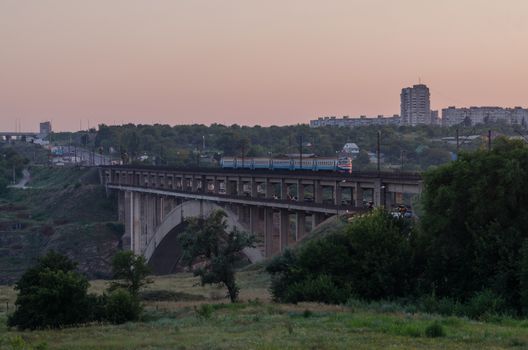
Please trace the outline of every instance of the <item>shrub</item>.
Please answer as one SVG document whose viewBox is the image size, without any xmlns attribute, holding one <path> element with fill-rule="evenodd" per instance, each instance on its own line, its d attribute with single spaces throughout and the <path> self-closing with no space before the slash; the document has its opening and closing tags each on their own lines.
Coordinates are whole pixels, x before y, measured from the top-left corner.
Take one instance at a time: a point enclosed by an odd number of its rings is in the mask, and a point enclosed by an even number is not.
<svg viewBox="0 0 528 350">
<path fill-rule="evenodd" d="M 203 304 L 198 307 L 196 307 L 195 305 L 194 310 L 199 317 L 205 319 L 209 319 L 211 318 L 214 311 L 214 309 L 213 305 L 207 304 Z"/>
<path fill-rule="evenodd" d="M 520 289 L 520 302 L 522 311 L 525 316 L 528 315 L 528 239 L 525 239 L 521 251 L 521 255 L 519 271 Z"/>
<path fill-rule="evenodd" d="M 138 321 L 142 308 L 137 298 L 126 289 L 119 288 L 114 290 L 107 296 L 105 309 L 106 319 L 110 322 L 116 324 L 121 324 L 130 321 Z"/>
<path fill-rule="evenodd" d="M 446 335 L 445 331 L 442 325 L 437 321 L 433 322 L 433 323 L 426 327 L 425 331 L 425 335 L 428 337 L 432 338 L 443 337 Z"/>
<path fill-rule="evenodd" d="M 345 302 L 350 296 L 350 287 L 341 287 L 335 284 L 331 277 L 327 275 L 317 275 L 319 276 L 307 278 L 300 282 L 296 282 L 289 286 L 288 290 L 284 297 L 284 301 L 294 303 L 302 301 L 312 301 L 321 302 L 329 304 L 340 304 Z"/>
<path fill-rule="evenodd" d="M 74 271 L 76 265 L 66 257 L 50 251 L 46 256 L 40 259 L 35 267 L 28 269 L 14 287 L 18 292 L 16 303 L 17 309 L 8 319 L 9 326 L 21 329 L 56 328 L 83 323 L 89 321 L 92 314 L 91 309 L 91 300 L 87 294 L 88 282 L 85 277 Z"/>
<path fill-rule="evenodd" d="M 474 296 L 470 298 L 464 308 L 465 315 L 469 317 L 474 319 L 485 320 L 493 316 L 496 316 L 508 313 L 507 305 L 505 300 L 500 296 L 496 294 L 489 290 L 484 290 L 474 294 Z"/>
<path fill-rule="evenodd" d="M 318 301 L 328 303 L 345 303 L 352 295 L 369 300 L 390 299 L 403 296 L 412 291 L 413 257 L 411 246 L 414 238 L 413 232 L 407 221 L 392 216 L 382 210 L 376 210 L 371 214 L 355 218 L 344 230 L 325 235 L 319 239 L 310 241 L 295 252 L 286 249 L 283 255 L 272 260 L 266 269 L 272 276 L 271 290 L 274 300 L 290 302 L 309 301 Z"/>
</svg>

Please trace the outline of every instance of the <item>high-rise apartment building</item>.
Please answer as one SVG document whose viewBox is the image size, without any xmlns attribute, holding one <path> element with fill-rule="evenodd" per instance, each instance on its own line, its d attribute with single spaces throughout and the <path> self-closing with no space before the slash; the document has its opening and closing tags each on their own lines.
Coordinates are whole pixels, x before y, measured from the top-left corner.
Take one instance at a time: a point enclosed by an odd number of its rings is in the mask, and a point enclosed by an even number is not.
<svg viewBox="0 0 528 350">
<path fill-rule="evenodd" d="M 46 137 L 48 135 L 52 132 L 51 122 L 48 121 L 40 123 L 40 134 L 42 137 Z"/>
<path fill-rule="evenodd" d="M 430 94 L 429 89 L 425 84 L 418 84 L 411 87 L 403 88 L 401 92 L 401 121 L 403 125 L 409 125 L 413 126 L 421 124 L 431 124 Z"/>
</svg>

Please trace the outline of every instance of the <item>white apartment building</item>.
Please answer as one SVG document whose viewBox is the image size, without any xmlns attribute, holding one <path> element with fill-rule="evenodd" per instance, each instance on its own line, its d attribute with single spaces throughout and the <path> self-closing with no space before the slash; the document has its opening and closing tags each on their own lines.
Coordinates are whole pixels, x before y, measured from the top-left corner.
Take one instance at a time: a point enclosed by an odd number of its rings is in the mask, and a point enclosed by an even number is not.
<svg viewBox="0 0 528 350">
<path fill-rule="evenodd" d="M 442 125 L 447 127 L 460 124 L 466 122 L 472 125 L 483 124 L 490 122 L 495 122 L 502 121 L 508 124 L 514 124 L 521 125 L 524 127 L 528 127 L 528 109 L 520 107 L 507 108 L 492 106 L 477 107 L 473 106 L 468 108 L 457 108 L 451 105 L 450 107 L 442 109 Z"/>
<path fill-rule="evenodd" d="M 347 116 L 343 116 L 342 118 L 338 118 L 334 116 L 324 117 L 320 117 L 316 119 L 310 121 L 310 127 L 322 127 L 326 126 L 349 127 L 367 126 L 374 125 L 400 125 L 400 118 L 398 115 L 394 115 L 391 117 L 386 117 L 382 115 L 378 115 L 377 117 L 370 117 L 362 116 L 354 118 Z"/>
<path fill-rule="evenodd" d="M 431 124 L 430 94 L 429 89 L 425 84 L 418 84 L 411 87 L 403 88 L 400 95 L 401 101 L 401 119 L 402 125 L 408 125 L 415 126 L 421 124 Z"/>
</svg>

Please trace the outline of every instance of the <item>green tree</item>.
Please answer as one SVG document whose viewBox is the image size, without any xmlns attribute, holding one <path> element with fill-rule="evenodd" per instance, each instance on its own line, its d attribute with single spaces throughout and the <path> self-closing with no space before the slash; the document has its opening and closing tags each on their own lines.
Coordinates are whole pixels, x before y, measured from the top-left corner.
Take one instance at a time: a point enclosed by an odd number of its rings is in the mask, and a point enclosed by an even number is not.
<svg viewBox="0 0 528 350">
<path fill-rule="evenodd" d="M 8 319 L 9 326 L 21 329 L 55 328 L 83 323 L 91 319 L 91 300 L 87 294 L 88 282 L 86 278 L 75 271 L 76 265 L 66 257 L 51 251 L 45 256 L 39 259 L 37 265 L 27 270 L 14 287 L 18 292 L 16 303 L 17 309 Z"/>
<path fill-rule="evenodd" d="M 113 290 L 119 288 L 127 289 L 133 296 L 137 297 L 140 289 L 147 284 L 153 282 L 147 277 L 151 271 L 145 259 L 142 255 L 136 255 L 131 251 L 119 251 L 113 258 L 112 262 L 113 278 L 117 280 L 117 281 L 112 282 L 110 290 Z"/>
<path fill-rule="evenodd" d="M 202 285 L 207 284 L 221 284 L 227 288 L 229 297 L 232 302 L 236 302 L 238 298 L 239 288 L 236 283 L 235 276 L 235 266 L 241 259 L 241 253 L 244 248 L 253 246 L 254 238 L 245 233 L 240 231 L 235 228 L 229 231 L 226 220 L 226 213 L 220 209 L 211 213 L 207 218 L 191 218 L 187 220 L 187 227 L 181 235 L 179 240 L 183 249 L 182 261 L 190 267 L 197 261 L 201 261 L 205 260 L 205 265 L 194 270 L 195 276 L 200 276 Z"/>
<path fill-rule="evenodd" d="M 509 302 L 510 306 L 520 310 L 520 292 L 519 268 L 522 257 L 520 250 L 521 245 L 528 237 L 528 147 L 521 142 L 504 139 L 497 139 L 491 152 L 481 150 L 470 154 L 462 153 L 458 160 L 428 172 L 425 176 L 425 189 L 422 195 L 422 203 L 425 214 L 421 218 L 424 235 L 425 254 L 428 261 L 426 271 L 427 285 L 434 290 L 437 295 L 466 299 L 475 293 L 484 289 L 489 289 Z"/>
<path fill-rule="evenodd" d="M 342 303 L 352 296 L 370 299 L 392 298 L 406 296 L 413 291 L 413 282 L 416 276 L 413 266 L 414 260 L 413 254 L 414 234 L 410 221 L 394 217 L 379 208 L 370 214 L 355 218 L 341 230 L 310 241 L 296 252 L 288 251 L 270 263 L 266 269 L 273 275 L 272 284 L 272 292 L 276 300 L 289 302 L 310 301 L 333 303 Z"/>
</svg>

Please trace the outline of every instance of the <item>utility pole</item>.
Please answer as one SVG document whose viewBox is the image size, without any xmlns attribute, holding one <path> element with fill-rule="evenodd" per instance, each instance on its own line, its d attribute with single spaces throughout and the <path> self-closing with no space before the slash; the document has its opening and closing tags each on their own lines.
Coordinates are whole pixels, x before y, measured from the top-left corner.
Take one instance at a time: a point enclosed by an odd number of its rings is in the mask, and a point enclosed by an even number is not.
<svg viewBox="0 0 528 350">
<path fill-rule="evenodd" d="M 491 137 L 492 131 L 490 130 L 492 129 L 488 130 L 488 151 L 491 151 Z"/>
<path fill-rule="evenodd" d="M 303 137 L 301 134 L 299 137 L 299 158 L 300 162 L 299 169 L 301 169 L 302 171 L 303 166 L 302 161 L 303 163 Z"/>
<path fill-rule="evenodd" d="M 378 131 L 377 136 L 377 170 L 379 174 L 380 172 L 380 155 L 381 157 L 380 149 L 380 145 L 381 131 Z"/>
<path fill-rule="evenodd" d="M 242 168 L 244 168 L 245 164 L 245 144 L 246 143 L 242 142 Z"/>
<path fill-rule="evenodd" d="M 404 150 L 401 150 L 401 165 L 400 169 L 401 173 L 403 171 L 404 159 Z"/>
<path fill-rule="evenodd" d="M 457 156 L 458 158 L 459 148 L 459 129 L 457 126 L 456 131 L 456 144 Z"/>
</svg>

